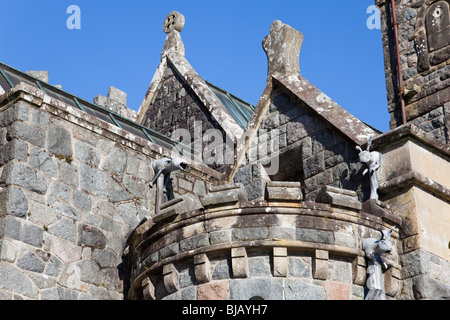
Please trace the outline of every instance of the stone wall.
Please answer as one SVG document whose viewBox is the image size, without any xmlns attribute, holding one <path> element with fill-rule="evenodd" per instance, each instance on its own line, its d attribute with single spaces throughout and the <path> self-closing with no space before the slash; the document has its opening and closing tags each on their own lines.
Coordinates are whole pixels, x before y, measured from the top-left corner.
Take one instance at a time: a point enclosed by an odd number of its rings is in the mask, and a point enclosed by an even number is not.
<svg viewBox="0 0 450 320">
<path fill-rule="evenodd" d="M 250 199 L 255 199 L 264 195 L 264 180 L 281 181 L 296 181 L 301 182 L 303 192 L 306 199 L 314 201 L 317 193 L 323 185 L 328 185 L 358 191 L 360 199 L 364 198 L 368 187 L 368 181 L 362 174 L 362 165 L 355 150 L 355 146 L 351 144 L 325 122 L 309 111 L 307 106 L 279 89 L 273 92 L 268 112 L 264 117 L 255 137 L 250 143 L 250 147 L 246 155 L 245 162 L 234 177 L 234 181 L 245 183 Z M 271 167 L 275 168 L 271 174 Z"/>
<path fill-rule="evenodd" d="M 153 214 L 155 191 L 148 186 L 153 176 L 151 165 L 153 160 L 170 154 L 160 147 L 51 98 L 38 89 L 22 85 L 2 96 L 0 115 L 0 274 L 0 299 L 123 299 L 123 289 L 126 284 L 126 269 L 122 267 L 122 256 L 127 237 L 140 222 Z M 187 192 L 196 192 L 200 197 L 206 193 L 207 183 L 214 180 L 214 172 L 206 167 L 192 165 L 190 171 L 173 176 L 174 191 L 177 196 Z"/>
<path fill-rule="evenodd" d="M 449 6 L 448 1 L 428 0 L 400 1 L 395 1 L 398 24 L 399 46 L 401 69 L 404 91 L 406 118 L 434 137 L 445 143 L 449 141 L 448 128 L 449 123 L 450 79 L 450 29 Z M 382 0 L 377 0 L 376 3 L 381 10 L 383 39 L 388 105 L 391 116 L 391 129 L 401 125 L 401 115 L 398 97 L 398 82 L 394 40 L 391 15 L 390 1 Z M 433 13 L 437 6 L 442 7 L 442 12 L 438 22 L 433 23 Z"/>
<path fill-rule="evenodd" d="M 382 153 L 384 164 L 379 170 L 380 186 L 380 199 L 384 201 L 398 217 L 402 217 L 402 224 L 399 230 L 399 238 L 402 244 L 400 251 L 400 260 L 402 264 L 402 278 L 404 282 L 403 299 L 448 299 L 450 295 L 450 264 L 448 260 L 449 254 L 450 202 L 449 177 L 441 172 L 449 172 L 449 153 L 447 148 L 413 125 L 408 124 L 377 137 L 374 141 L 374 146 Z"/>
</svg>

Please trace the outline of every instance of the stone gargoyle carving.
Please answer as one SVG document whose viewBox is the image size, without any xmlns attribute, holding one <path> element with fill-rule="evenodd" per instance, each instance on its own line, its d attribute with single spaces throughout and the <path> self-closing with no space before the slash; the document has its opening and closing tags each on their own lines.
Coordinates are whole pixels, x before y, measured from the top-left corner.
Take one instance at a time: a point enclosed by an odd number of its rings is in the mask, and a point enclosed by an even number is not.
<svg viewBox="0 0 450 320">
<path fill-rule="evenodd" d="M 367 150 L 363 151 L 361 147 L 357 145 L 356 149 L 360 151 L 359 156 L 360 161 L 367 164 L 368 168 L 363 171 L 363 176 L 369 172 L 370 184 L 371 192 L 370 199 L 378 200 L 378 195 L 377 191 L 379 186 L 377 176 L 376 171 L 381 165 L 382 160 L 382 156 L 380 152 L 374 151 L 370 152 L 370 148 L 372 143 L 372 137 L 370 137 L 367 146 Z"/>
<path fill-rule="evenodd" d="M 174 198 L 172 185 L 171 184 L 170 173 L 179 170 L 186 171 L 188 164 L 184 159 L 176 158 L 163 158 L 153 162 L 152 167 L 155 173 L 155 175 L 150 183 L 150 187 L 152 188 L 156 181 L 157 188 L 156 190 L 155 211 L 155 215 L 159 213 L 161 204 L 166 201 L 171 200 Z"/>
<path fill-rule="evenodd" d="M 366 296 L 365 300 L 385 300 L 385 289 L 382 268 L 387 269 L 388 267 L 385 261 L 383 260 L 382 255 L 390 253 L 392 250 L 392 242 L 389 240 L 392 234 L 393 229 L 389 230 L 385 230 L 381 231 L 381 239 L 369 238 L 363 240 L 363 250 L 365 251 L 365 255 L 368 260 L 366 285 L 369 290 Z"/>
</svg>

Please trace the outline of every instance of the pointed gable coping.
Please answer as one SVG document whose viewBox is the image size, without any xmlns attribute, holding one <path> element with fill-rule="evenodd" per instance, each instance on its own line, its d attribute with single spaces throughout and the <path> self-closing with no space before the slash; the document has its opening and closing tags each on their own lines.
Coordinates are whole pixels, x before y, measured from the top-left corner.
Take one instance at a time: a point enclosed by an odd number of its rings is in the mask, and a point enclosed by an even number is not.
<svg viewBox="0 0 450 320">
<path fill-rule="evenodd" d="M 208 85 L 198 74 L 183 56 L 176 54 L 168 54 L 168 61 L 184 80 L 185 80 L 187 85 L 191 88 L 213 117 L 227 134 L 236 142 L 243 134 L 243 130 L 236 121 L 229 113 L 217 97 L 212 91 Z"/>
<path fill-rule="evenodd" d="M 292 93 L 309 107 L 312 112 L 316 114 L 339 131 L 356 145 L 362 145 L 366 143 L 371 136 L 378 136 L 380 132 L 372 128 L 348 112 L 304 78 L 300 76 L 286 76 L 279 74 L 274 74 L 273 77 L 274 82 Z"/>
<path fill-rule="evenodd" d="M 229 113 L 207 84 L 198 74 L 189 63 L 184 56 L 174 53 L 170 53 L 165 57 L 163 58 L 153 78 L 143 102 L 138 113 L 138 122 L 141 123 L 151 103 L 153 97 L 157 91 L 163 75 L 169 64 L 193 91 L 206 108 L 217 122 L 231 139 L 236 142 L 243 135 L 243 129 Z"/>
</svg>

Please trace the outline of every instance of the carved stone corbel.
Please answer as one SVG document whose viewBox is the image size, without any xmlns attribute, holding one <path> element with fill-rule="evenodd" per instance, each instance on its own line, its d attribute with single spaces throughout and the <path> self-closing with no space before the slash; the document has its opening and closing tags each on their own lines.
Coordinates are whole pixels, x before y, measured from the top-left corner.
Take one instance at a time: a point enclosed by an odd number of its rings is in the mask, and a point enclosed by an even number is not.
<svg viewBox="0 0 450 320">
<path fill-rule="evenodd" d="M 168 264 L 163 267 L 163 277 L 164 285 L 169 294 L 176 292 L 179 288 L 179 274 L 177 270 L 173 264 Z"/>
<path fill-rule="evenodd" d="M 211 266 L 210 261 L 207 255 L 205 254 L 201 254 L 194 256 L 194 269 L 195 275 L 197 282 L 201 284 L 209 282 L 211 279 Z"/>
<path fill-rule="evenodd" d="M 329 258 L 329 254 L 328 251 L 324 250 L 315 250 L 315 256 L 313 260 L 313 277 L 314 279 L 325 280 L 327 279 L 329 268 L 328 262 Z"/>
</svg>

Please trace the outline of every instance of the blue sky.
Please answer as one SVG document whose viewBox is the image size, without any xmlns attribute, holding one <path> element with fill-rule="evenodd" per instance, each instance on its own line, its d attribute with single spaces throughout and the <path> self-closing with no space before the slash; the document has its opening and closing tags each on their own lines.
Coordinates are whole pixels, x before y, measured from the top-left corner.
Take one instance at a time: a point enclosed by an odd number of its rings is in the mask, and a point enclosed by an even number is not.
<svg viewBox="0 0 450 320">
<path fill-rule="evenodd" d="M 2 18 L 0 22 L 0 61 L 20 70 L 49 70 L 51 84 L 62 84 L 64 90 L 90 101 L 98 94 L 107 95 L 109 86 L 114 86 L 128 93 L 128 107 L 138 110 L 160 60 L 160 55 L 165 39 L 162 24 L 168 13 L 175 10 L 183 14 L 186 20 L 185 26 L 181 34 L 186 50 L 186 57 L 201 77 L 255 105 L 264 89 L 267 72 L 267 59 L 262 47 L 262 40 L 269 33 L 271 23 L 278 19 L 303 33 L 304 40 L 300 56 L 300 68 L 303 76 L 347 110 L 362 120 L 382 131 L 388 131 L 389 127 L 381 34 L 379 29 L 368 29 L 366 23 L 370 16 L 366 11 L 369 6 L 374 4 L 374 0 L 348 0 L 344 3 L 333 0 L 312 1 L 306 0 L 249 1 L 173 0 L 169 1 L 137 0 L 119 1 L 89 0 L 2 0 Z M 66 22 L 71 15 L 65 12 L 70 5 L 78 5 L 81 10 L 81 30 L 68 30 Z"/>
</svg>

